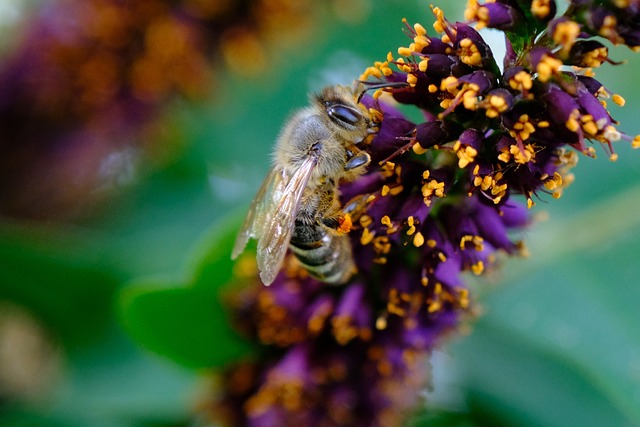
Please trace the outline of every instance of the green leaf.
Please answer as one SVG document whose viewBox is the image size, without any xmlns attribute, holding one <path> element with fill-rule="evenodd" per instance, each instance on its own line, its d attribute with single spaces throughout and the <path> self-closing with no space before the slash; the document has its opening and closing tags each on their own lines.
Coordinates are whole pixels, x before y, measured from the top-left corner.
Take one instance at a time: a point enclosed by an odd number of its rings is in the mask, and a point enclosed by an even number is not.
<svg viewBox="0 0 640 427">
<path fill-rule="evenodd" d="M 236 236 L 241 223 L 239 221 L 244 218 L 246 208 L 233 212 L 211 227 L 193 247 L 187 259 L 187 276 L 191 278 L 194 285 L 199 287 L 216 288 L 231 281 L 233 277 L 233 268 L 235 261 L 231 260 L 231 253 Z"/>
<path fill-rule="evenodd" d="M 28 227 L 4 223 L 0 227 L 0 300 L 8 300 L 26 308 L 45 323 L 49 330 L 60 338 L 66 346 L 82 345 L 99 338 L 106 330 L 111 318 L 113 298 L 120 280 L 96 250 L 96 243 L 102 236 L 84 230 L 58 229 L 32 226 Z"/>
<path fill-rule="evenodd" d="M 134 339 L 148 349 L 171 359 L 189 368 L 209 368 L 222 366 L 247 355 L 255 349 L 249 342 L 241 337 L 232 327 L 221 297 L 225 286 L 232 278 L 232 263 L 229 256 L 236 228 L 231 221 L 224 221 L 207 233 L 193 251 L 189 265 L 193 271 L 188 275 L 191 279 L 182 284 L 162 279 L 141 279 L 123 291 L 121 299 L 121 319 L 126 329 Z"/>
</svg>

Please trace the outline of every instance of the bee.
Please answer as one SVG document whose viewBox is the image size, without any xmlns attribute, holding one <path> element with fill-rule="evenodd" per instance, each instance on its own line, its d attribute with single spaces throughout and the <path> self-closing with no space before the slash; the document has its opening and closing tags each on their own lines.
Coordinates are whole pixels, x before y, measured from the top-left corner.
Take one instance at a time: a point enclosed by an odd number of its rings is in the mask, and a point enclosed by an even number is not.
<svg viewBox="0 0 640 427">
<path fill-rule="evenodd" d="M 257 239 L 257 262 L 262 282 L 270 286 L 279 271 L 288 247 L 306 270 L 315 278 L 328 284 L 344 284 L 356 273 L 350 241 L 345 233 L 348 229 L 349 214 L 359 203 L 343 208 L 339 199 L 339 183 L 351 181 L 364 173 L 371 159 L 368 153 L 356 146 L 377 129 L 367 108 L 359 102 L 365 90 L 352 89 L 342 86 L 330 86 L 311 98 L 309 106 L 294 113 L 284 126 L 278 138 L 273 157 L 273 165 L 251 204 L 247 216 L 235 242 L 231 259 L 236 259 L 243 251 L 250 238 Z"/>
</svg>

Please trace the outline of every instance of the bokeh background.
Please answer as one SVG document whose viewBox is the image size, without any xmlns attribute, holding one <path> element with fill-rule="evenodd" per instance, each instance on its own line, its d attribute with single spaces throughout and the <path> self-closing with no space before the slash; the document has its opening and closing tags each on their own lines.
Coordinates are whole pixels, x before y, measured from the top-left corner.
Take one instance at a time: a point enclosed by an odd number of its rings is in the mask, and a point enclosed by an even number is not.
<svg viewBox="0 0 640 427">
<path fill-rule="evenodd" d="M 289 112 L 306 103 L 307 93 L 329 84 L 350 82 L 367 66 L 406 43 L 401 18 L 428 26 L 433 21 L 426 2 L 393 0 L 303 1 L 141 1 L 130 15 L 118 15 L 114 0 L 76 1 L 0 0 L 0 145 L 1 149 L 0 216 L 0 426 L 167 426 L 200 425 L 194 413 L 213 387 L 210 373 L 191 369 L 142 348 L 126 333 L 120 303 L 130 284 L 147 277 L 179 282 L 188 274 L 190 260 L 217 224 L 240 219 L 269 166 L 271 146 Z M 545 196 L 532 211 L 537 222 L 522 234 L 531 255 L 525 259 L 504 259 L 503 267 L 489 276 L 471 279 L 479 314 L 433 356 L 434 389 L 425 391 L 427 408 L 415 416 L 414 425 L 568 426 L 640 426 L 640 154 L 621 142 L 618 162 L 610 162 L 601 148 L 597 160 L 582 156 L 575 171 L 576 180 L 558 201 Z M 610 106 L 623 131 L 640 135 L 640 55 L 615 47 L 609 57 L 627 64 L 597 69 L 598 80 L 627 99 L 626 107 Z M 463 19 L 464 1 L 440 5 L 451 20 Z"/>
</svg>

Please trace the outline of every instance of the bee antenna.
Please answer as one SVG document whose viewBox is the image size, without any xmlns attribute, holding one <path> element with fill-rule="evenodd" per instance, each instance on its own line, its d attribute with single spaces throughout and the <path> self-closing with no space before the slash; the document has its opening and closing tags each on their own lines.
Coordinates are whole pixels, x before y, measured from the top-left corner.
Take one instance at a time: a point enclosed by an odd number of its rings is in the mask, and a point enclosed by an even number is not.
<svg viewBox="0 0 640 427">
<path fill-rule="evenodd" d="M 410 86 L 407 82 L 376 82 L 357 80 L 355 93 L 357 94 L 357 100 L 359 103 L 365 93 L 370 90 L 374 90 L 386 88 L 402 88 Z"/>
</svg>

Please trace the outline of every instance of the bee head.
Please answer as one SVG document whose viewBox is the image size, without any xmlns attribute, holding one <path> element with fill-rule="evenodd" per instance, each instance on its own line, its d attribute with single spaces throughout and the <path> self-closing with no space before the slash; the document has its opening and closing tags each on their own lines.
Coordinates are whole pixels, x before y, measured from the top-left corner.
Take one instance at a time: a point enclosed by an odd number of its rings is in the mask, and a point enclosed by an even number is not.
<svg viewBox="0 0 640 427">
<path fill-rule="evenodd" d="M 316 102 L 325 112 L 332 129 L 345 139 L 355 142 L 359 141 L 367 135 L 366 130 L 368 129 L 370 120 L 366 111 L 357 101 L 352 90 L 342 86 L 332 86 L 326 88 L 315 98 Z"/>
</svg>

